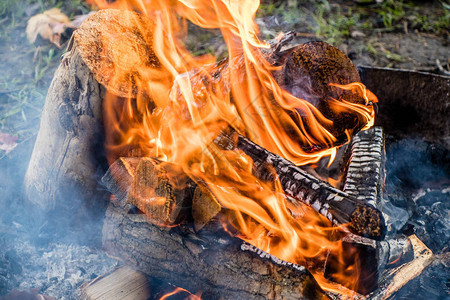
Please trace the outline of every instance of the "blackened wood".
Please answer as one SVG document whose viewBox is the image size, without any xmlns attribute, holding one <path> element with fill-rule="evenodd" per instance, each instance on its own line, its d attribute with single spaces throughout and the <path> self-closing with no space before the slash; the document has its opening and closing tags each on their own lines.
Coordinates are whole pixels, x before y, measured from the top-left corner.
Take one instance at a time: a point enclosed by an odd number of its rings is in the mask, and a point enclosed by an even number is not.
<svg viewBox="0 0 450 300">
<path fill-rule="evenodd" d="M 420 275 L 425 268 L 430 265 L 434 258 L 433 254 L 429 248 L 413 234 L 409 239 L 412 246 L 414 259 L 411 261 L 396 268 L 391 269 L 385 272 L 384 273 L 379 283 L 379 288 L 368 296 L 370 297 L 368 298 L 376 300 L 387 299 L 413 279 Z"/>
<path fill-rule="evenodd" d="M 385 173 L 384 169 L 385 161 L 384 135 L 381 127 L 375 127 L 359 133 L 352 139 L 349 153 L 348 154 L 348 167 L 346 171 L 346 176 L 343 190 L 351 196 L 368 203 L 380 209 L 383 196 L 384 181 Z"/>
<path fill-rule="evenodd" d="M 274 169 L 285 193 L 293 199 L 307 204 L 336 224 L 348 224 L 348 228 L 354 233 L 363 236 L 379 240 L 383 238 L 385 233 L 385 227 L 383 217 L 379 211 L 371 205 L 350 196 L 344 192 L 333 187 L 327 183 L 318 179 L 304 171 L 289 161 L 257 145 L 248 139 L 236 133 L 225 133 L 216 138 L 216 143 L 221 147 L 225 149 L 231 150 L 236 147 L 244 152 L 252 158 L 254 162 L 254 172 L 257 177 L 263 180 L 270 181 L 274 180 L 274 174 L 268 170 Z"/>
</svg>

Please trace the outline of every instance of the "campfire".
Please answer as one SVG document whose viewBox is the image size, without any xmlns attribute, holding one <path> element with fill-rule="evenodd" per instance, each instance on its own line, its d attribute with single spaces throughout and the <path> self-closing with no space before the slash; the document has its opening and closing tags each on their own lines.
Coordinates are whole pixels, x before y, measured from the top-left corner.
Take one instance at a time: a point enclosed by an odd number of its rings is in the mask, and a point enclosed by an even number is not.
<svg viewBox="0 0 450 300">
<path fill-rule="evenodd" d="M 62 60 L 61 72 L 65 72 L 52 86 L 64 85 L 69 76 L 78 78 L 68 89 L 54 88 L 49 97 L 62 100 L 57 104 L 46 104 L 43 119 L 56 114 L 62 127 L 56 134 L 72 136 L 53 143 L 41 137 L 41 142 L 55 149 L 64 149 L 62 156 L 58 157 L 61 173 L 53 174 L 56 184 L 45 196 L 36 184 L 38 174 L 32 171 L 37 163 L 52 163 L 53 159 L 35 150 L 27 177 L 30 193 L 47 197 L 43 205 L 53 206 L 59 190 L 66 186 L 82 185 L 79 199 L 85 199 L 77 213 L 88 217 L 93 209 L 108 205 L 103 232 L 103 245 L 107 252 L 151 276 L 202 294 L 207 298 L 266 298 L 331 296 L 352 297 L 371 294 L 375 297 L 393 292 L 419 273 L 429 262 L 432 254 L 417 238 L 396 235 L 388 217 L 381 212 L 384 174 L 384 140 L 382 128 L 374 126 L 377 97 L 362 84 L 358 71 L 347 56 L 325 41 L 292 45 L 295 33 L 289 32 L 269 41 L 260 40 L 254 17 L 260 1 L 193 1 L 155 1 L 147 5 L 138 1 L 95 1 L 101 10 L 86 20 L 76 31 Z M 212 55 L 194 56 L 182 45 L 188 22 L 203 28 L 219 28 L 228 49 L 228 57 L 218 62 Z M 102 168 L 107 170 L 101 181 L 112 195 L 110 199 L 108 193 L 97 191 L 93 173 Z M 389 280 L 402 282 L 376 290 L 380 283 Z M 86 99 L 85 105 L 71 105 L 73 97 Z M 45 123 L 40 132 L 55 130 Z"/>
</svg>

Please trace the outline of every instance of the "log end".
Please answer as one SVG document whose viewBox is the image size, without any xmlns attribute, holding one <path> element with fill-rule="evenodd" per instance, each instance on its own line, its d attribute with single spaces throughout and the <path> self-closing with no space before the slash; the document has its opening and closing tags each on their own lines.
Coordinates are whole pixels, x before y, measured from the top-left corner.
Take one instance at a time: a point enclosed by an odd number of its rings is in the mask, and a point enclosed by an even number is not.
<svg viewBox="0 0 450 300">
<path fill-rule="evenodd" d="M 197 186 L 194 193 L 192 204 L 192 214 L 194 221 L 194 226 L 196 231 L 200 230 L 207 224 L 221 211 L 222 207 L 210 191 L 203 187 Z"/>
<path fill-rule="evenodd" d="M 81 55 L 86 64 L 92 72 L 96 80 L 107 88 L 108 91 L 123 97 L 136 96 L 137 92 L 137 83 L 147 79 L 142 78 L 143 74 L 142 69 L 161 69 L 161 65 L 154 52 L 152 46 L 154 22 L 150 19 L 141 14 L 132 11 L 113 9 L 105 9 L 97 12 L 87 19 L 74 33 L 74 38 L 78 46 Z M 120 45 L 116 42 L 120 40 Z"/>
<path fill-rule="evenodd" d="M 382 215 L 378 210 L 367 205 L 357 205 L 356 209 L 352 213 L 350 217 L 349 229 L 354 233 L 362 236 L 376 240 L 380 240 L 384 238 L 386 229 L 384 223 L 384 219 Z"/>
<path fill-rule="evenodd" d="M 332 121 L 333 125 L 321 124 L 335 136 L 337 140 L 337 144 L 347 141 L 349 133 L 354 134 L 363 128 L 366 124 L 367 120 L 357 111 L 349 108 L 343 105 L 344 102 L 350 103 L 365 104 L 365 99 L 352 91 L 343 89 L 329 84 L 335 84 L 344 85 L 356 82 L 361 82 L 359 74 L 355 66 L 347 56 L 337 48 L 324 42 L 319 41 L 315 41 L 299 45 L 293 50 L 289 54 L 283 67 L 282 78 L 283 88 L 297 97 L 306 100 L 317 108 L 328 119 Z"/>
<path fill-rule="evenodd" d="M 171 177 L 172 169 L 172 165 L 164 163 L 151 158 L 142 158 L 137 168 L 134 179 L 127 196 L 126 202 L 137 207 L 148 216 L 153 223 L 161 225 L 172 225 L 177 224 L 182 215 L 181 214 L 184 205 L 190 197 L 190 181 L 188 177 L 182 173 L 176 178 Z"/>
</svg>

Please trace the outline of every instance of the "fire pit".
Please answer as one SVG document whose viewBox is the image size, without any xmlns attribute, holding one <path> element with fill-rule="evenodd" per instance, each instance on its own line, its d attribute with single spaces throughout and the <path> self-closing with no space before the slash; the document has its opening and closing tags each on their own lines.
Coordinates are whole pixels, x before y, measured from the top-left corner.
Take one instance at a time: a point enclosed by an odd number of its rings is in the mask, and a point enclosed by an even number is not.
<svg viewBox="0 0 450 300">
<path fill-rule="evenodd" d="M 203 294 L 205 298 L 224 298 L 243 299 L 317 297 L 321 295 L 371 296 L 376 299 L 389 296 L 419 274 L 432 260 L 434 254 L 405 225 L 408 218 L 405 209 L 395 208 L 384 194 L 385 157 L 383 128 L 390 132 L 390 116 L 381 114 L 381 127 L 372 128 L 377 98 L 360 83 L 359 74 L 348 58 L 335 48 L 325 43 L 315 42 L 293 47 L 288 46 L 295 34 L 290 33 L 266 44 L 257 40 L 254 30 L 232 13 L 232 9 L 221 3 L 231 16 L 210 15 L 222 27 L 231 57 L 215 64 L 208 58 L 196 59 L 189 56 L 175 41 L 165 22 L 175 22 L 171 13 L 156 21 L 131 11 L 104 10 L 91 17 L 75 34 L 50 89 L 39 133 L 26 177 L 27 196 L 44 209 L 72 215 L 59 221 L 82 224 L 81 230 L 98 230 L 103 210 L 107 206 L 103 229 L 103 246 L 106 252 L 154 278 Z M 195 23 L 206 26 L 205 20 L 195 14 L 198 7 L 184 7 L 172 8 Z M 361 69 L 362 79 L 372 91 L 380 89 L 372 69 Z M 425 118 L 435 107 L 425 108 L 414 131 L 424 135 L 423 124 L 448 121 Z M 327 156 L 336 157 L 334 167 L 322 168 Z M 110 193 L 98 189 L 98 178 L 106 172 L 101 181 Z M 436 93 L 448 90 L 448 80 L 441 78 L 443 89 Z M 425 137 L 441 142 L 442 136 L 429 134 Z M 110 46 L 119 36 L 122 43 L 121 47 Z M 156 43 L 163 33 L 170 36 L 160 44 Z M 77 191 L 69 200 L 66 196 L 68 189 Z M 340 179 L 332 180 L 327 177 L 334 172 Z M 444 141 L 448 142 L 448 132 L 443 129 Z M 171 57 L 165 52 L 175 47 Z"/>
</svg>

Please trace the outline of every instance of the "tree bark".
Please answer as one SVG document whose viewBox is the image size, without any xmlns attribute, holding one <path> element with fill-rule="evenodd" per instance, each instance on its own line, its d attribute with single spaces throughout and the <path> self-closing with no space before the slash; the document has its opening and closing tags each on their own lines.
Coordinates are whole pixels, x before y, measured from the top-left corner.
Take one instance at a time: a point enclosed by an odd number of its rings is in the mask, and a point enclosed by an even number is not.
<svg viewBox="0 0 450 300">
<path fill-rule="evenodd" d="M 222 230 L 220 225 L 216 223 L 210 223 L 198 233 L 193 233 L 189 227 L 162 227 L 150 224 L 145 214 L 135 214 L 128 212 L 114 200 L 108 206 L 103 231 L 103 246 L 109 255 L 118 257 L 126 263 L 135 266 L 140 270 L 152 277 L 158 278 L 184 288 L 194 293 L 201 292 L 204 299 L 284 299 L 317 298 L 324 295 L 311 276 L 302 267 L 284 263 L 278 260 L 279 264 L 274 263 L 269 255 L 249 245 L 245 245 L 241 240 L 230 236 Z"/>
</svg>

